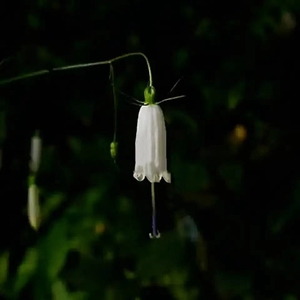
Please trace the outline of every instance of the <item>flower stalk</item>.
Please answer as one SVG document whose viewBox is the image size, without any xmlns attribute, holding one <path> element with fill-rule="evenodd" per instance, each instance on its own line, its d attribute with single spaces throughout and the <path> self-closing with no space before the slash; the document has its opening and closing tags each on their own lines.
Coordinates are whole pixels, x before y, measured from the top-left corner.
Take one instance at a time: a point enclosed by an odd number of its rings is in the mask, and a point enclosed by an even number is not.
<svg viewBox="0 0 300 300">
<path fill-rule="evenodd" d="M 146 55 L 141 52 L 131 52 L 133 53 L 129 53 L 118 56 L 109 60 L 100 61 L 91 63 L 78 64 L 61 67 L 59 67 L 47 70 L 42 70 L 25 74 L 11 78 L 0 81 L 0 85 L 8 84 L 17 81 L 29 78 L 43 75 L 51 73 L 51 72 L 68 70 L 81 68 L 92 67 L 100 65 L 106 65 L 131 56 L 142 56 L 145 60 L 147 65 L 149 76 L 149 85 L 152 86 L 152 76 L 150 64 L 148 59 Z"/>
</svg>

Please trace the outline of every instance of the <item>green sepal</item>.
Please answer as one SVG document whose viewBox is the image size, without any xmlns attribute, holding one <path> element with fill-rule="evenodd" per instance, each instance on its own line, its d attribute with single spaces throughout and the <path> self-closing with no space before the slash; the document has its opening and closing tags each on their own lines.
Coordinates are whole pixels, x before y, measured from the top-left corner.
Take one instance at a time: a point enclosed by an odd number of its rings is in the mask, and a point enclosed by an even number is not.
<svg viewBox="0 0 300 300">
<path fill-rule="evenodd" d="M 155 88 L 152 86 L 147 86 L 144 91 L 145 104 L 152 105 L 150 104 L 155 104 Z"/>
<path fill-rule="evenodd" d="M 112 158 L 115 159 L 117 155 L 118 147 L 118 142 L 115 142 L 115 141 L 111 143 L 110 146 L 110 153 Z"/>
<path fill-rule="evenodd" d="M 36 176 L 34 175 L 29 175 L 28 178 L 28 187 L 29 187 L 36 184 Z"/>
</svg>

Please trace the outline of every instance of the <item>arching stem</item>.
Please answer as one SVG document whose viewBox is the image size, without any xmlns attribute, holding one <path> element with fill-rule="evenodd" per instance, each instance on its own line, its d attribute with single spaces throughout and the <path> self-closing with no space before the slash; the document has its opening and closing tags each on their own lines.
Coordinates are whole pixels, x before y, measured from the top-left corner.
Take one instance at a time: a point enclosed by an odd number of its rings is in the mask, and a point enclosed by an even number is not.
<svg viewBox="0 0 300 300">
<path fill-rule="evenodd" d="M 114 81 L 114 71 L 113 66 L 114 65 L 110 64 L 110 77 L 112 88 L 113 93 L 114 107 L 114 131 L 113 142 L 116 142 L 117 123 L 117 102 L 115 86 Z"/>
<path fill-rule="evenodd" d="M 91 67 L 101 65 L 110 64 L 118 60 L 119 60 L 132 56 L 142 56 L 145 60 L 147 65 L 149 76 L 149 84 L 151 87 L 153 83 L 152 80 L 152 74 L 150 64 L 148 59 L 146 55 L 140 52 L 133 52 L 131 53 L 123 54 L 123 55 L 113 58 L 109 60 L 101 61 L 92 63 L 88 63 L 72 65 L 68 66 L 55 68 L 48 70 L 42 70 L 35 72 L 30 73 L 7 79 L 0 81 L 0 85 L 8 84 L 9 83 L 28 78 L 42 75 L 47 74 L 54 71 L 61 71 L 65 70 L 83 68 L 87 67 Z"/>
<path fill-rule="evenodd" d="M 112 63 L 110 65 L 110 79 L 112 87 L 113 94 L 114 108 L 114 129 L 113 140 L 111 144 L 110 145 L 110 150 L 111 156 L 113 159 L 115 164 L 118 150 L 117 133 L 117 101 L 115 88 L 114 77 L 114 71 Z"/>
</svg>

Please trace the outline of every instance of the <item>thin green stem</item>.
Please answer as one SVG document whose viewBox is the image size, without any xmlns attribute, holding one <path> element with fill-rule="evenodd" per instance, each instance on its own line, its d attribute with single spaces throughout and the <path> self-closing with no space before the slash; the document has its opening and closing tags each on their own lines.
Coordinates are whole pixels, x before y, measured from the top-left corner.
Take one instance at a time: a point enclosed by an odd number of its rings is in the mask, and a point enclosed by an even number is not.
<svg viewBox="0 0 300 300">
<path fill-rule="evenodd" d="M 28 78 L 42 75 L 47 74 L 51 73 L 50 72 L 49 70 L 41 70 L 39 71 L 26 74 L 11 78 L 0 81 L 0 85 L 8 84 L 9 83 L 20 80 Z"/>
<path fill-rule="evenodd" d="M 117 123 L 117 101 L 115 88 L 114 79 L 114 71 L 112 63 L 110 65 L 110 76 L 112 88 L 113 93 L 114 107 L 114 131 L 113 142 L 116 142 Z"/>
<path fill-rule="evenodd" d="M 111 64 L 116 61 L 122 59 L 126 58 L 130 56 L 142 56 L 145 60 L 147 65 L 149 76 L 149 84 L 151 87 L 153 83 L 152 78 L 152 74 L 150 64 L 148 59 L 145 54 L 144 54 L 140 52 L 132 52 L 134 53 L 129 53 L 113 58 L 109 60 L 102 61 L 91 63 L 79 64 L 62 67 L 54 68 L 50 70 L 43 70 L 35 72 L 22 75 L 8 79 L 1 81 L 0 80 L 0 85 L 7 84 L 16 81 L 24 79 L 41 75 L 48 74 L 52 71 L 61 71 L 65 70 L 81 68 L 90 67 L 107 64 Z"/>
</svg>

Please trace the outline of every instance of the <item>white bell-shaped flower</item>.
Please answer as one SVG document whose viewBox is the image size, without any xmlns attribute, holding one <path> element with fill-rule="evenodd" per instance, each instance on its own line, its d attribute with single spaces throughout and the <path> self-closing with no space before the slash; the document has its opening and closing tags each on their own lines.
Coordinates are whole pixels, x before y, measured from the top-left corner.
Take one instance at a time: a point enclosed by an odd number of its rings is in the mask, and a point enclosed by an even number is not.
<svg viewBox="0 0 300 300">
<path fill-rule="evenodd" d="M 138 181 L 142 181 L 146 177 L 151 183 L 156 182 L 160 182 L 161 178 L 164 178 L 165 182 L 171 183 L 171 176 L 167 169 L 166 144 L 166 131 L 164 117 L 162 110 L 159 105 L 154 103 L 155 90 L 153 86 L 145 88 L 145 104 L 140 109 L 138 117 L 135 146 L 135 163 L 134 176 Z"/>
</svg>

